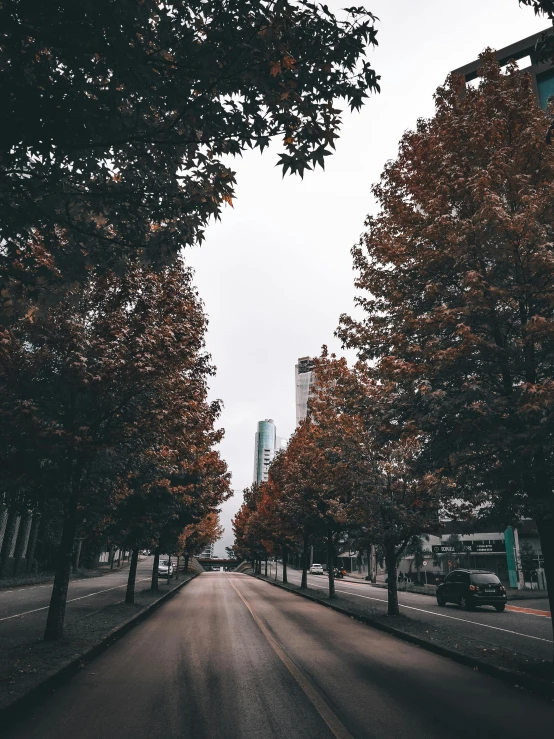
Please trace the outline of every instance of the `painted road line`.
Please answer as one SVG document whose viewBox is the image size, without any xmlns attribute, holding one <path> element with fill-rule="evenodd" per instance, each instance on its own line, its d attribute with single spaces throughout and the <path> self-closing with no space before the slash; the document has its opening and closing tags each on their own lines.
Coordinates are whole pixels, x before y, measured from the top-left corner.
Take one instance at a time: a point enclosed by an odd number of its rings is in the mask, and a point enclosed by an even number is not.
<svg viewBox="0 0 554 739">
<path fill-rule="evenodd" d="M 246 599 L 234 584 L 230 578 L 226 576 L 231 585 L 248 610 L 262 633 L 291 675 L 296 681 L 336 739 L 353 739 L 353 737 L 305 675 L 300 670 L 278 643 Z"/>
<path fill-rule="evenodd" d="M 99 591 L 75 598 L 66 600 L 66 603 L 74 602 L 91 597 L 95 595 L 100 594 L 125 587 L 127 587 L 127 583 L 103 590 Z M 49 605 L 42 607 L 23 612 L 6 617 L 0 618 L 0 622 L 9 620 L 27 615 L 48 609 Z M 150 580 L 150 578 L 142 578 L 136 581 L 139 582 L 147 580 Z"/>
<path fill-rule="evenodd" d="M 520 612 L 533 615 L 544 617 L 551 618 L 551 612 L 549 611 L 529 608 L 525 607 L 521 607 L 509 605 L 506 605 L 506 610 L 517 612 Z"/>
</svg>

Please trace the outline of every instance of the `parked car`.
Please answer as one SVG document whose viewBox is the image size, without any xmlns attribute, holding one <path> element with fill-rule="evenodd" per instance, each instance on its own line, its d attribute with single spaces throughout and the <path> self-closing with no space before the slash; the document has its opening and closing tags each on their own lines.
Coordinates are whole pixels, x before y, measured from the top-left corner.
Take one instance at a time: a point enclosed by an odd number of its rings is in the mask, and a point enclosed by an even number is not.
<svg viewBox="0 0 554 739">
<path fill-rule="evenodd" d="M 161 576 L 167 577 L 172 575 L 174 571 L 174 567 L 172 563 L 168 560 L 163 560 L 159 562 L 158 571 L 158 575 Z M 169 574 L 168 572 L 169 569 Z"/>
<path fill-rule="evenodd" d="M 323 575 L 323 568 L 321 564 L 314 564 L 316 563 L 312 564 L 309 571 L 311 575 L 312 574 Z"/>
<path fill-rule="evenodd" d="M 436 595 L 438 606 L 444 606 L 447 602 L 455 603 L 468 611 L 478 606 L 487 605 L 493 606 L 499 612 L 505 611 L 507 598 L 506 591 L 496 574 L 487 570 L 458 569 L 451 572 L 437 588 Z"/>
</svg>

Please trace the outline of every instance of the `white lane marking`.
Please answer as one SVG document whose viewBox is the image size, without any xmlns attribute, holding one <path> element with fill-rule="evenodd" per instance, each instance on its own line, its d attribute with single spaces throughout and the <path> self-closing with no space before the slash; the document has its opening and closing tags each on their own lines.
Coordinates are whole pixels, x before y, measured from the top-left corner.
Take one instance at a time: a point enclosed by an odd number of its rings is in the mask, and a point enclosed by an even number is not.
<svg viewBox="0 0 554 739">
<path fill-rule="evenodd" d="M 226 577 L 229 582 L 250 613 L 254 621 L 279 658 L 296 681 L 336 739 L 353 739 L 353 737 L 312 684 L 280 645 L 243 595 L 228 576 Z"/>
<path fill-rule="evenodd" d="M 534 636 L 478 622 L 467 619 L 456 617 L 419 608 L 409 606 L 399 603 L 399 607 L 402 608 L 418 611 L 432 615 L 484 627 L 532 639 L 546 642 L 552 644 L 552 640 Z M 337 588 L 338 592 L 340 592 L 362 598 L 380 602 L 387 603 L 386 599 L 379 598 L 375 598 L 347 591 Z M 311 584 L 314 588 L 327 590 L 326 587 Z"/>
<path fill-rule="evenodd" d="M 75 598 L 66 600 L 66 603 L 68 603 L 91 597 L 95 595 L 100 594 L 107 592 L 127 586 L 127 583 L 121 585 L 99 591 Z M 0 617 L 0 622 L 13 619 L 44 610 L 48 610 L 49 606 L 50 605 L 46 606 L 24 612 L 1 618 Z M 150 578 L 142 578 L 137 580 L 137 582 L 145 581 L 146 580 L 150 580 Z"/>
</svg>

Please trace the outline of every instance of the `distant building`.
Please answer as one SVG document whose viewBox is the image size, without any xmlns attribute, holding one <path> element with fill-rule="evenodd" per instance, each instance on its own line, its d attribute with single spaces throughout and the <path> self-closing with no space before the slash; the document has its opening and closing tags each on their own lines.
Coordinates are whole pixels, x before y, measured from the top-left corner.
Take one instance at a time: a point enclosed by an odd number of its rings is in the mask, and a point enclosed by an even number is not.
<svg viewBox="0 0 554 739">
<path fill-rule="evenodd" d="M 308 401 L 312 393 L 314 381 L 313 360 L 309 357 L 298 358 L 298 362 L 295 366 L 296 409 L 296 425 L 307 418 L 308 410 Z"/>
<path fill-rule="evenodd" d="M 214 548 L 215 544 L 213 543 L 208 545 L 199 553 L 198 557 L 206 559 L 213 559 L 214 557 Z"/>
<path fill-rule="evenodd" d="M 265 482 L 268 478 L 268 470 L 277 450 L 282 449 L 283 440 L 276 433 L 276 427 L 273 419 L 267 419 L 258 422 L 255 438 L 254 471 L 252 480 L 256 483 Z"/>
<path fill-rule="evenodd" d="M 531 77 L 534 90 L 542 108 L 545 109 L 549 98 L 554 95 L 554 70 L 551 60 L 551 53 L 542 56 L 537 50 L 537 43 L 544 34 L 553 34 L 553 29 L 549 28 L 542 32 L 528 37 L 495 52 L 496 57 L 501 67 L 513 60 L 519 61 L 522 73 L 528 73 Z M 463 75 L 467 83 L 477 79 L 479 69 L 482 61 L 478 59 L 453 71 L 454 73 Z"/>
</svg>

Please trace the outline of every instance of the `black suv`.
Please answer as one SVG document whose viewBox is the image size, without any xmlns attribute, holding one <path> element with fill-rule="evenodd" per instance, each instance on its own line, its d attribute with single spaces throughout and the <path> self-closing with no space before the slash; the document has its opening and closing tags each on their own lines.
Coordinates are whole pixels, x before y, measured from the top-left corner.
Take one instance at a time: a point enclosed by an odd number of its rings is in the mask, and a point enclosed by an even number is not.
<svg viewBox="0 0 554 739">
<path fill-rule="evenodd" d="M 451 572 L 446 578 L 444 582 L 437 587 L 436 595 L 438 605 L 443 606 L 449 602 L 456 603 L 466 610 L 471 610 L 477 606 L 484 605 L 492 605 L 499 612 L 504 611 L 507 599 L 506 591 L 499 579 L 493 572 L 485 570 L 458 569 Z"/>
</svg>

